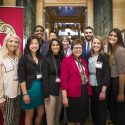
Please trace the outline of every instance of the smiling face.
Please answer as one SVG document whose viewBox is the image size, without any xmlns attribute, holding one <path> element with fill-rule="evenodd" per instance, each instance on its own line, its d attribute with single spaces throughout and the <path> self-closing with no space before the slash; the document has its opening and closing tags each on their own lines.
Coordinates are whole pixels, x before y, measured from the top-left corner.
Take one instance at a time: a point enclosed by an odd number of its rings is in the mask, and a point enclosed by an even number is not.
<svg viewBox="0 0 125 125">
<path fill-rule="evenodd" d="M 62 41 L 63 47 L 63 49 L 67 49 L 69 44 L 69 42 L 65 37 Z"/>
<path fill-rule="evenodd" d="M 53 42 L 52 40 L 51 48 L 52 52 L 54 55 L 58 55 L 58 54 L 60 50 L 60 46 L 58 42 L 54 40 Z"/>
<path fill-rule="evenodd" d="M 41 27 L 37 27 L 35 30 L 34 34 L 38 39 L 42 39 L 44 34 L 44 32 L 42 28 Z"/>
<path fill-rule="evenodd" d="M 52 39 L 56 39 L 57 35 L 56 37 L 56 33 L 52 32 L 49 34 L 49 38 L 50 42 Z"/>
<path fill-rule="evenodd" d="M 33 39 L 30 44 L 29 47 L 29 51 L 30 49 L 31 53 L 36 53 L 39 48 L 39 43 L 37 39 Z"/>
<path fill-rule="evenodd" d="M 93 37 L 93 33 L 92 29 L 86 29 L 85 32 L 85 38 L 87 41 L 91 41 Z"/>
<path fill-rule="evenodd" d="M 15 39 L 12 35 L 8 41 L 7 41 L 6 45 L 8 49 L 8 51 L 14 53 L 19 47 L 19 42 L 16 38 Z"/>
<path fill-rule="evenodd" d="M 92 49 L 94 53 L 99 53 L 99 51 L 100 51 L 102 47 L 101 42 L 98 38 L 94 38 L 92 42 Z"/>
<path fill-rule="evenodd" d="M 109 35 L 108 39 L 110 44 L 113 46 L 118 42 L 118 38 L 116 33 L 113 31 L 109 34 Z"/>
<path fill-rule="evenodd" d="M 82 45 L 81 44 L 77 44 L 73 46 L 72 53 L 76 58 L 80 57 L 82 53 Z"/>
</svg>

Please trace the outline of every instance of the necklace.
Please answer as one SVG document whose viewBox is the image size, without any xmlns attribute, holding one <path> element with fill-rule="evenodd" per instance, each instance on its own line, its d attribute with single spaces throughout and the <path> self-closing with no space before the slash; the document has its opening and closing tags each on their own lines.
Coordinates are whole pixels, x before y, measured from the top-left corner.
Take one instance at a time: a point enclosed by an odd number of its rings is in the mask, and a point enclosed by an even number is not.
<svg viewBox="0 0 125 125">
<path fill-rule="evenodd" d="M 9 58 L 13 60 L 15 60 L 15 55 L 8 55 Z"/>
</svg>

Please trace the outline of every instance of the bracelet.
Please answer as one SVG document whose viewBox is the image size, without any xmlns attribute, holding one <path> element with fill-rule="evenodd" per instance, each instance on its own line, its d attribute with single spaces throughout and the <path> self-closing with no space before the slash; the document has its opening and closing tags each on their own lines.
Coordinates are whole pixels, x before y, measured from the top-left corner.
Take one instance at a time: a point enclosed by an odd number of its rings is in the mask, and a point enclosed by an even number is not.
<svg viewBox="0 0 125 125">
<path fill-rule="evenodd" d="M 23 93 L 23 96 L 28 95 L 26 92 L 24 95 Z"/>
</svg>

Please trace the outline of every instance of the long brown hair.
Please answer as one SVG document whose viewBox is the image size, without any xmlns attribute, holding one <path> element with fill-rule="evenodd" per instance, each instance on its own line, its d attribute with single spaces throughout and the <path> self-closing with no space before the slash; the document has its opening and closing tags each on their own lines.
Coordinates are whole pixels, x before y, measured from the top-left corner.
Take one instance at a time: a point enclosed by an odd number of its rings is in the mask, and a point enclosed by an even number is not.
<svg viewBox="0 0 125 125">
<path fill-rule="evenodd" d="M 109 35 L 108 38 L 110 36 L 111 32 L 115 32 L 117 36 L 118 40 L 116 44 L 114 44 L 116 45 L 112 47 L 112 46 L 109 42 L 108 45 L 108 49 L 109 59 L 110 65 L 113 65 L 115 60 L 115 53 L 118 46 L 121 46 L 125 48 L 123 41 L 122 35 L 120 30 L 117 28 L 112 29 L 109 33 Z"/>
</svg>

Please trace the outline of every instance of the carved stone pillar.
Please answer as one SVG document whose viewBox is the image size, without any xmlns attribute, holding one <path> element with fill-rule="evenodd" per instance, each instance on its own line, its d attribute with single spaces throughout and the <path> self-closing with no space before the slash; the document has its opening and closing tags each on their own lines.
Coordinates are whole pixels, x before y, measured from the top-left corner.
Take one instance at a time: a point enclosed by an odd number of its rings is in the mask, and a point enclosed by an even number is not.
<svg viewBox="0 0 125 125">
<path fill-rule="evenodd" d="M 112 0 L 94 0 L 94 31 L 96 35 L 105 36 L 107 36 L 109 32 L 112 28 Z"/>
</svg>

